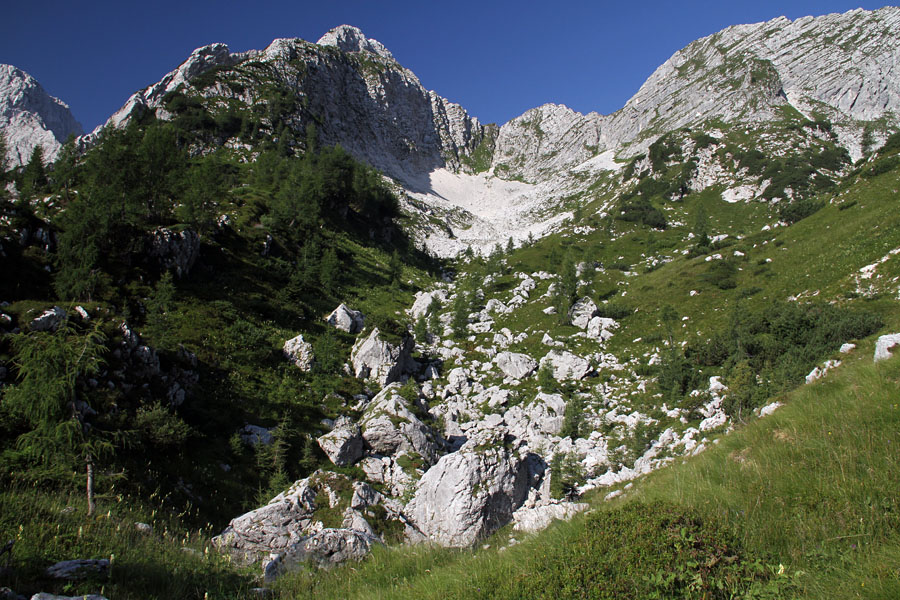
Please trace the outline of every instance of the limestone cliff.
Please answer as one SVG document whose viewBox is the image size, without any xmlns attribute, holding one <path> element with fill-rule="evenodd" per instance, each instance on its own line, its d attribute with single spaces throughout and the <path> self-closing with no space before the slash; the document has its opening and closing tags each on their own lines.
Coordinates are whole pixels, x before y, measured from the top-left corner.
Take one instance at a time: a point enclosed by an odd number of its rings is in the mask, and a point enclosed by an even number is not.
<svg viewBox="0 0 900 600">
<path fill-rule="evenodd" d="M 60 148 L 70 135 L 81 135 L 82 128 L 72 115 L 67 105 L 57 98 L 50 96 L 36 80 L 28 74 L 14 66 L 0 64 L 0 130 L 6 138 L 7 145 L 6 164 L 8 168 L 27 163 L 34 148 L 39 145 L 43 148 L 45 161 L 54 160 Z"/>
</svg>

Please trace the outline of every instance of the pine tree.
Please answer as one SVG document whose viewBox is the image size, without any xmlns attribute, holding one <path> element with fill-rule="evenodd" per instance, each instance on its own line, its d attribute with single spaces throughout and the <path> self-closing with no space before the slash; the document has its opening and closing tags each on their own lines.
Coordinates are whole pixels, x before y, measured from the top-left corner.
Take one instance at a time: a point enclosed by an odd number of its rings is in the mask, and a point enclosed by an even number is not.
<svg viewBox="0 0 900 600">
<path fill-rule="evenodd" d="M 25 456 L 33 459 L 48 467 L 55 467 L 80 461 L 86 468 L 88 516 L 94 511 L 94 463 L 113 450 L 112 443 L 100 429 L 87 422 L 89 412 L 79 397 L 79 378 L 98 372 L 105 341 L 98 322 L 91 331 L 85 334 L 78 333 L 68 320 L 63 320 L 56 332 L 35 332 L 14 337 L 13 344 L 18 364 L 19 382 L 6 391 L 5 399 L 13 409 L 23 415 L 32 430 L 18 436 L 17 447 Z"/>
</svg>

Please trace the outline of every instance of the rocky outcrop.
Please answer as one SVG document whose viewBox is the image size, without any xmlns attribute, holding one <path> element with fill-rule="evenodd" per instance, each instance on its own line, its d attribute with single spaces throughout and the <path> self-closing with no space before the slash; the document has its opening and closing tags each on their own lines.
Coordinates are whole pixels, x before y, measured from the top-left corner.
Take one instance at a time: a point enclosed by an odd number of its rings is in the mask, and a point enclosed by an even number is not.
<svg viewBox="0 0 900 600">
<path fill-rule="evenodd" d="M 546 104 L 532 109 L 501 126 L 493 155 L 493 169 L 498 176 L 510 179 L 521 178 L 529 182 L 540 182 L 555 174 L 581 164 L 595 155 L 599 148 L 603 118 L 598 113 L 580 114 L 563 105 Z"/>
<path fill-rule="evenodd" d="M 177 276 L 181 277 L 188 274 L 198 258 L 200 249 L 200 237 L 193 231 L 188 229 L 178 232 L 165 228 L 158 228 L 150 234 L 150 256 L 157 259 L 162 269 L 174 271 Z"/>
<path fill-rule="evenodd" d="M 413 319 L 418 319 L 429 313 L 434 307 L 438 307 L 442 302 L 446 302 L 448 295 L 446 290 L 434 290 L 430 291 L 417 292 L 414 302 L 409 311 L 410 315 Z"/>
<path fill-rule="evenodd" d="M 506 376 L 516 380 L 522 379 L 534 372 L 537 367 L 537 361 L 525 354 L 509 352 L 499 352 L 494 360 L 497 366 Z"/>
<path fill-rule="evenodd" d="M 514 523 L 513 527 L 515 531 L 532 532 L 539 531 L 547 527 L 555 520 L 569 520 L 575 515 L 586 510 L 590 506 L 585 503 L 562 502 L 557 504 L 549 504 L 528 508 L 524 507 L 514 512 Z"/>
<path fill-rule="evenodd" d="M 391 456 L 402 453 L 418 455 L 429 466 L 436 461 L 443 443 L 432 429 L 421 421 L 413 411 L 410 402 L 399 394 L 400 385 L 396 383 L 388 386 L 372 399 L 360 420 L 361 434 L 369 451 L 377 455 Z"/>
<path fill-rule="evenodd" d="M 359 426 L 353 423 L 348 417 L 342 416 L 335 421 L 333 429 L 317 439 L 317 443 L 334 465 L 345 466 L 353 464 L 363 456 L 364 442 Z"/>
<path fill-rule="evenodd" d="M 283 355 L 301 370 L 305 372 L 309 371 L 312 367 L 314 363 L 313 345 L 305 341 L 302 334 L 286 341 L 283 347 Z"/>
<path fill-rule="evenodd" d="M 70 136 L 78 136 L 83 133 L 81 125 L 77 122 L 64 102 L 49 95 L 35 79 L 23 71 L 11 65 L 0 64 L 0 129 L 7 142 L 7 155 L 0 158 L 0 163 L 5 159 L 7 168 L 27 164 L 35 147 L 41 146 L 45 162 L 49 163 L 55 159 L 60 149 Z"/>
<path fill-rule="evenodd" d="M 364 326 L 364 316 L 362 312 L 351 309 L 342 303 L 324 319 L 331 326 L 348 333 L 355 334 L 363 330 Z"/>
<path fill-rule="evenodd" d="M 374 39 L 367 38 L 359 28 L 348 25 L 342 25 L 332 29 L 325 34 L 317 41 L 317 45 L 322 46 L 333 46 L 344 52 L 368 52 L 389 60 L 394 60 L 393 56 L 384 45 Z"/>
<path fill-rule="evenodd" d="M 614 330 L 618 328 L 619 324 L 613 319 L 605 317 L 594 316 L 587 325 L 585 331 L 589 337 L 605 341 L 611 338 L 614 334 Z"/>
<path fill-rule="evenodd" d="M 584 297 L 576 302 L 570 309 L 568 315 L 572 325 L 581 329 L 585 329 L 597 313 L 597 305 L 589 297 Z"/>
<path fill-rule="evenodd" d="M 587 376 L 591 370 L 590 362 L 586 359 L 565 350 L 552 350 L 540 360 L 540 366 L 549 365 L 552 370 L 554 378 L 558 381 L 573 380 L 580 380 Z"/>
<path fill-rule="evenodd" d="M 383 496 L 366 483 L 353 481 L 345 475 L 318 470 L 308 478 L 295 482 L 289 489 L 272 499 L 268 504 L 233 519 L 222 533 L 212 540 L 214 547 L 242 566 L 262 561 L 266 577 L 274 577 L 303 563 L 328 566 L 345 560 L 364 557 L 373 544 L 381 541 L 375 530 L 398 530 L 411 540 L 422 537 L 411 525 L 397 502 Z"/>
<path fill-rule="evenodd" d="M 504 413 L 503 418 L 508 427 L 509 434 L 524 442 L 528 448 L 536 451 L 542 447 L 547 446 L 550 438 L 559 434 L 563 425 L 566 406 L 566 402 L 560 394 L 553 394 L 539 393 L 532 402 L 525 405 L 515 405 Z"/>
<path fill-rule="evenodd" d="M 264 576 L 267 581 L 272 581 L 284 573 L 296 570 L 302 565 L 310 564 L 320 567 L 331 567 L 349 560 L 361 560 L 370 552 L 373 545 L 379 543 L 378 538 L 373 535 L 349 529 L 324 529 L 297 542 L 278 555 L 264 565 Z"/>
<path fill-rule="evenodd" d="M 109 573 L 110 563 L 109 559 L 77 559 L 59 562 L 49 567 L 45 571 L 45 575 L 50 578 L 71 581 L 76 581 L 88 578 L 103 578 L 107 577 Z"/>
<path fill-rule="evenodd" d="M 179 88 L 188 93 L 225 97 L 249 107 L 263 100 L 264 91 L 258 88 L 258 80 L 249 79 L 250 86 L 234 87 L 215 81 L 203 80 L 202 88 L 192 89 L 198 76 L 217 67 L 222 78 L 242 78 L 243 74 L 226 69 L 251 62 L 266 64 L 265 76 L 274 84 L 292 90 L 298 101 L 298 108 L 290 123 L 302 138 L 308 123 L 315 123 L 321 145 L 340 145 L 353 156 L 402 181 L 415 182 L 424 174 L 443 166 L 459 169 L 485 136 L 485 128 L 459 106 L 425 89 L 414 74 L 397 63 L 382 44 L 365 36 L 358 28 L 344 25 L 329 31 L 315 44 L 299 39 L 276 39 L 264 50 L 232 54 L 225 44 L 214 44 L 196 49 L 185 62 L 157 83 L 133 95 L 107 123 L 119 128 L 149 111 L 164 119 L 171 118 L 162 103 L 167 94 Z"/>
<path fill-rule="evenodd" d="M 877 341 L 874 357 L 875 362 L 889 358 L 892 356 L 892 351 L 895 347 L 900 346 L 900 334 L 891 334 L 880 336 Z"/>
<path fill-rule="evenodd" d="M 420 531 L 433 542 L 447 547 L 467 547 L 497 530 L 510 521 L 514 512 L 524 501 L 530 483 L 527 462 L 512 448 L 506 446 L 506 428 L 499 427 L 477 431 L 457 452 L 442 457 L 422 478 L 417 485 L 415 495 L 406 508 L 407 514 Z"/>
<path fill-rule="evenodd" d="M 655 71 L 623 109 L 611 116 L 604 125 L 604 144 L 625 143 L 640 139 L 652 141 L 650 131 L 665 132 L 715 117 L 728 121 L 738 119 L 753 121 L 773 118 L 775 106 L 789 102 L 802 113 L 811 115 L 813 110 L 824 110 L 833 121 L 869 121 L 900 109 L 900 95 L 897 91 L 896 50 L 900 35 L 900 8 L 887 7 L 876 11 L 853 10 L 846 13 L 803 18 L 792 21 L 783 17 L 762 23 L 734 26 L 692 43 L 677 52 Z"/>
<path fill-rule="evenodd" d="M 382 386 L 400 380 L 402 376 L 410 371 L 413 365 L 410 355 L 414 344 L 412 338 L 406 337 L 402 338 L 399 344 L 391 343 L 384 339 L 376 327 L 366 338 L 358 340 L 351 350 L 351 363 L 354 375 L 358 378 L 371 380 Z"/>
<path fill-rule="evenodd" d="M 252 564 L 270 553 L 277 553 L 285 550 L 302 539 L 306 529 L 311 525 L 318 493 L 314 486 L 309 483 L 312 477 L 297 482 L 288 489 L 275 497 L 268 504 L 233 519 L 222 533 L 211 541 L 220 551 L 228 554 L 240 564 Z"/>
<path fill-rule="evenodd" d="M 198 48 L 177 68 L 169 73 L 158 82 L 133 94 L 119 110 L 110 117 L 104 126 L 123 127 L 134 118 L 139 118 L 148 112 L 155 111 L 163 106 L 163 100 L 167 94 L 188 83 L 197 76 L 215 67 L 233 65 L 247 56 L 243 54 L 231 54 L 226 44 L 217 43 Z M 97 135 L 103 126 L 99 126 L 87 137 L 89 142 Z"/>
</svg>

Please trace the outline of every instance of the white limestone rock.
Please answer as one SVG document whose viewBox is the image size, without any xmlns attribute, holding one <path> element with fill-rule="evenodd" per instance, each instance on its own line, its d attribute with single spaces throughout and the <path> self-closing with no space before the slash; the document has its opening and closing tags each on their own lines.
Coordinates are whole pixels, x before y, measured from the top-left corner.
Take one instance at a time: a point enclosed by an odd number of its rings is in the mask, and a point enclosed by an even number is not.
<svg viewBox="0 0 900 600">
<path fill-rule="evenodd" d="M 350 485 L 349 478 L 341 474 L 317 471 L 307 478 L 296 482 L 283 492 L 274 497 L 269 503 L 233 519 L 222 533 L 212 539 L 213 546 L 223 553 L 229 554 L 238 564 L 247 565 L 252 564 L 271 554 L 283 553 L 321 528 L 321 523 L 314 518 L 318 506 L 337 507 L 344 502 L 337 490 Z"/>
<path fill-rule="evenodd" d="M 520 380 L 532 374 L 537 367 L 537 361 L 525 354 L 509 352 L 499 352 L 494 360 L 497 366 L 506 376 L 516 380 Z"/>
<path fill-rule="evenodd" d="M 619 324 L 613 319 L 599 316 L 594 316 L 587 325 L 586 332 L 588 336 L 602 341 L 606 341 L 614 335 L 614 330 L 618 328 Z"/>
<path fill-rule="evenodd" d="M 546 363 L 550 365 L 555 379 L 560 382 L 568 380 L 580 380 L 587 376 L 591 371 L 590 361 L 565 350 L 552 350 L 539 361 L 542 368 Z"/>
<path fill-rule="evenodd" d="M 418 319 L 426 315 L 431 311 L 439 307 L 441 303 L 446 301 L 448 295 L 446 290 L 436 290 L 417 293 L 413 305 L 409 310 L 410 316 L 414 319 Z"/>
<path fill-rule="evenodd" d="M 429 465 L 437 460 L 443 442 L 432 429 L 418 418 L 411 409 L 410 402 L 399 394 L 400 384 L 395 383 L 389 385 L 375 396 L 366 408 L 360 420 L 361 435 L 367 447 L 372 453 L 389 456 L 399 453 L 416 453 Z"/>
<path fill-rule="evenodd" d="M 399 464 L 395 457 L 383 456 L 368 456 L 359 461 L 358 465 L 365 474 L 367 480 L 373 483 L 385 486 L 387 493 L 396 498 L 404 497 L 410 492 L 415 484 L 416 478 Z"/>
<path fill-rule="evenodd" d="M 874 361 L 877 362 L 891 357 L 893 349 L 900 344 L 900 334 L 888 334 L 879 337 L 876 343 L 876 347 L 874 357 Z"/>
<path fill-rule="evenodd" d="M 358 561 L 368 555 L 374 545 L 380 543 L 377 537 L 370 534 L 350 529 L 324 529 L 296 542 L 267 562 L 263 568 L 265 582 L 272 582 L 281 575 L 298 569 L 305 564 L 311 564 L 323 568 L 332 567 L 350 560 Z"/>
<path fill-rule="evenodd" d="M 412 337 L 404 337 L 399 344 L 393 344 L 383 339 L 378 329 L 374 328 L 368 337 L 359 340 L 354 344 L 350 357 L 354 375 L 358 378 L 371 380 L 382 386 L 397 381 L 413 367 L 410 355 L 414 344 Z"/>
<path fill-rule="evenodd" d="M 333 327 L 351 334 L 356 334 L 363 330 L 364 326 L 364 315 L 359 311 L 353 310 L 342 303 L 325 318 L 326 322 Z"/>
<path fill-rule="evenodd" d="M 506 428 L 480 429 L 457 452 L 443 456 L 417 483 L 415 495 L 406 508 L 407 514 L 419 530 L 432 542 L 448 547 L 469 547 L 510 521 L 514 512 L 524 502 L 529 484 L 529 470 L 525 460 L 505 445 Z"/>
<path fill-rule="evenodd" d="M 81 125 L 77 122 L 64 102 L 49 95 L 33 77 L 12 65 L 0 64 L 0 131 L 6 139 L 6 156 L 0 156 L 0 163 L 5 161 L 7 169 L 27 164 L 35 147 L 42 147 L 45 165 L 55 160 L 62 146 L 71 135 L 78 136 L 83 133 Z"/>
<path fill-rule="evenodd" d="M 325 34 L 317 41 L 317 45 L 324 46 L 332 46 L 337 48 L 344 52 L 368 52 L 393 61 L 393 56 L 381 43 L 374 39 L 367 38 L 359 28 L 347 25 L 342 25 L 332 29 Z"/>
<path fill-rule="evenodd" d="M 570 309 L 568 315 L 572 325 L 582 330 L 586 328 L 590 322 L 596 315 L 598 309 L 596 303 L 588 297 L 584 297 L 577 301 Z"/>
<path fill-rule="evenodd" d="M 364 444 L 360 429 L 352 420 L 345 416 L 341 416 L 335 421 L 333 429 L 329 432 L 317 438 L 317 443 L 332 463 L 338 466 L 350 466 L 363 457 Z"/>
<path fill-rule="evenodd" d="M 291 339 L 286 341 L 283 347 L 283 355 L 302 371 L 307 372 L 311 369 L 314 363 L 313 345 L 305 341 L 303 335 L 301 334 Z"/>
<path fill-rule="evenodd" d="M 533 451 L 538 451 L 549 444 L 550 438 L 559 434 L 563 425 L 566 406 L 566 401 L 560 394 L 539 393 L 531 403 L 515 405 L 504 413 L 503 418 L 508 427 L 509 434 L 523 442 L 527 448 Z"/>
<path fill-rule="evenodd" d="M 550 504 L 528 508 L 524 506 L 516 511 L 513 516 L 513 530 L 527 532 L 535 532 L 546 528 L 555 520 L 568 520 L 577 514 L 588 509 L 589 505 L 585 503 L 562 502 L 557 504 Z"/>
</svg>

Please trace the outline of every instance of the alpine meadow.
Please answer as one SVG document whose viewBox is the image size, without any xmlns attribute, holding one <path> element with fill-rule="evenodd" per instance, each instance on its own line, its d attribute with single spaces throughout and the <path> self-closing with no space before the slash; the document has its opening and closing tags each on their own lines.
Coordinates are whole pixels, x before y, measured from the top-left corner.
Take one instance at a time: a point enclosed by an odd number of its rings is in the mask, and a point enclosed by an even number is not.
<svg viewBox="0 0 900 600">
<path fill-rule="evenodd" d="M 0 599 L 65 600 L 317 598 L 504 599 L 900 598 L 900 357 L 900 281 L 900 7 L 731 26 L 676 51 L 617 112 L 582 114 L 560 104 L 543 104 L 503 124 L 486 124 L 424 85 L 382 44 L 349 24 L 333 28 L 317 41 L 279 37 L 264 49 L 233 53 L 224 43 L 202 46 L 162 79 L 137 92 L 104 124 L 85 134 L 68 107 L 20 68 L 0 67 Z"/>
</svg>

